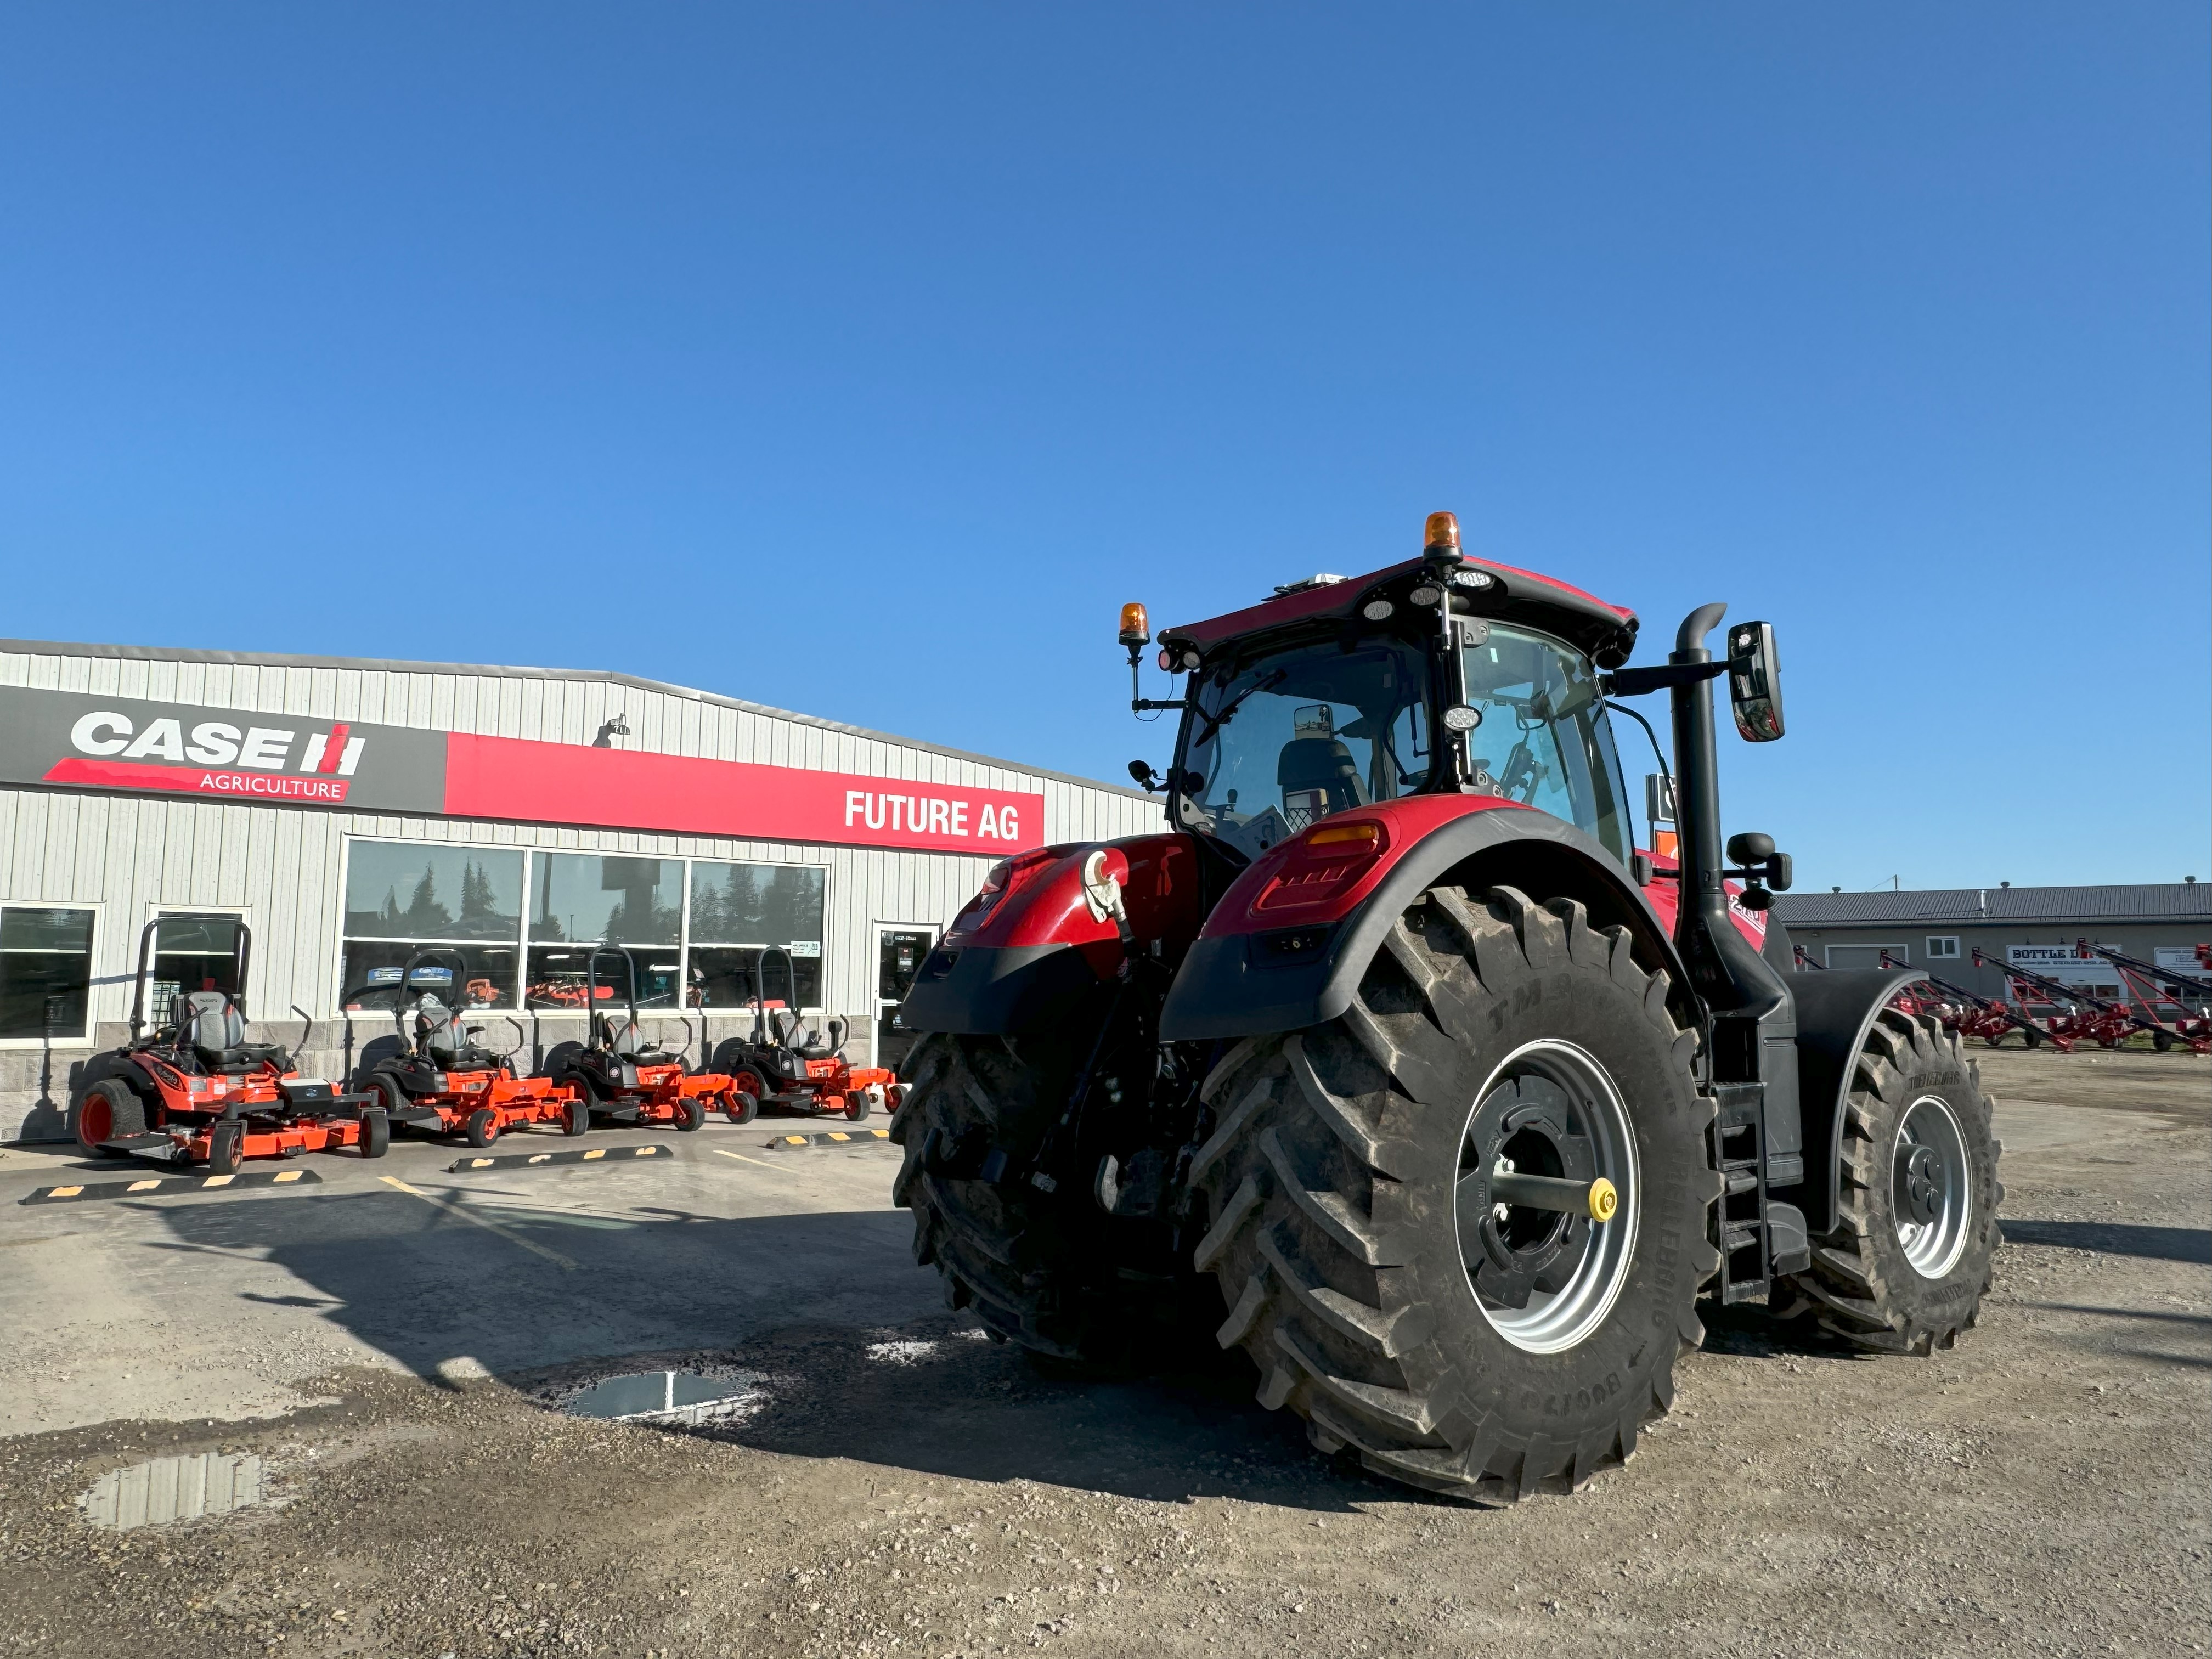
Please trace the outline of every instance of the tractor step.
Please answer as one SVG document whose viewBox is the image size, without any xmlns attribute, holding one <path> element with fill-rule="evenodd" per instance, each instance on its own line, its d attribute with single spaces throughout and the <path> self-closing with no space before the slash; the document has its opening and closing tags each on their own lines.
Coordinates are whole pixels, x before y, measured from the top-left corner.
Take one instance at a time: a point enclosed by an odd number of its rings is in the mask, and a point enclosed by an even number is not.
<svg viewBox="0 0 2212 1659">
<path fill-rule="evenodd" d="M 1723 1304 L 1766 1297 L 1771 1288 L 1771 1254 L 1768 1247 L 1764 1134 L 1764 1084 L 1717 1084 L 1714 1090 L 1718 1110 L 1711 1131 L 1711 1163 L 1724 1182 L 1717 1243 L 1722 1259 L 1718 1291 Z"/>
</svg>

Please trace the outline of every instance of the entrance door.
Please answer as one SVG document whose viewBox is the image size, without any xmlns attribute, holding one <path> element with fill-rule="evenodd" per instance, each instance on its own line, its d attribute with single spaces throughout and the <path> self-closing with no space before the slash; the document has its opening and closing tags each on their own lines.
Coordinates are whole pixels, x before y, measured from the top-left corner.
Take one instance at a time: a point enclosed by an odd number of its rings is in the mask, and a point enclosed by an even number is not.
<svg viewBox="0 0 2212 1659">
<path fill-rule="evenodd" d="M 929 925 L 877 923 L 875 927 L 878 982 L 872 1050 L 874 1065 L 898 1071 L 913 1045 L 915 1036 L 900 1024 L 899 1009 L 923 961 L 935 944 L 936 929 Z"/>
</svg>

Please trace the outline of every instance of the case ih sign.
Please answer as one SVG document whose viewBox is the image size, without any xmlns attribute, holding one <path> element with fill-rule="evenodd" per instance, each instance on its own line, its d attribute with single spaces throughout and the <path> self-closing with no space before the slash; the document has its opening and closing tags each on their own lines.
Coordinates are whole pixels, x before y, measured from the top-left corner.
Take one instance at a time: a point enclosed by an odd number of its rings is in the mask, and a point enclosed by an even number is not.
<svg viewBox="0 0 2212 1659">
<path fill-rule="evenodd" d="M 0 781 L 180 795 L 264 804 L 488 818 L 795 842 L 1004 855 L 1042 845 L 1042 795 L 724 761 L 20 688 L 0 688 Z"/>
</svg>

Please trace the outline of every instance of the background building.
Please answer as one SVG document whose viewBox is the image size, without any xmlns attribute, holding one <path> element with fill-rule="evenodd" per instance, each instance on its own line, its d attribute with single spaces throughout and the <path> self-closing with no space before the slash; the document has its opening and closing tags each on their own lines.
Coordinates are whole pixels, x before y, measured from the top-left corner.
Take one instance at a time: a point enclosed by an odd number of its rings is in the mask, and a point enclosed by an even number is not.
<svg viewBox="0 0 2212 1659">
<path fill-rule="evenodd" d="M 248 1008 L 261 1038 L 297 1045 L 304 1014 L 317 1025 L 303 1069 L 341 1076 L 393 1030 L 387 991 L 410 956 L 434 948 L 482 1013 L 485 1043 L 532 1058 L 582 1034 L 587 942 L 614 937 L 633 946 L 654 1033 L 683 1042 L 675 1008 L 688 1006 L 708 1048 L 743 1029 L 763 946 L 789 952 L 767 960 L 767 996 L 850 1020 L 853 1056 L 896 1058 L 897 1034 L 878 1026 L 934 937 L 999 857 L 1051 842 L 1110 839 L 1161 827 L 1160 806 L 1139 793 L 671 685 L 605 673 L 0 641 L 0 1139 L 63 1135 L 73 1073 L 92 1053 L 125 1040 L 142 930 L 157 921 L 150 979 L 158 988 L 228 979 L 236 923 L 251 929 Z"/>
<path fill-rule="evenodd" d="M 2212 940 L 2212 885 L 2181 884 L 1814 893 L 1792 892 L 1778 896 L 1774 911 L 1788 928 L 1792 942 L 1814 962 L 1831 968 L 1877 967 L 1882 952 L 1990 998 L 2005 995 L 2004 975 L 1993 967 L 1974 965 L 1974 951 L 1997 962 L 2012 961 L 2096 994 L 2118 998 L 2121 976 L 2110 963 L 2081 950 L 2085 939 L 2148 962 L 2202 974 L 2212 972 L 2197 964 L 2195 947 Z"/>
</svg>

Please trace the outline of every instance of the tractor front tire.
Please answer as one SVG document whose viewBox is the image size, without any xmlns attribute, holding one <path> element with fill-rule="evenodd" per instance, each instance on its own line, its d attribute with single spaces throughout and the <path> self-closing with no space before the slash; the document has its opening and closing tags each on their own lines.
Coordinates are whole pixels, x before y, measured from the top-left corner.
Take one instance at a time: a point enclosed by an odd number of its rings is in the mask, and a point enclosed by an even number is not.
<svg viewBox="0 0 2212 1659">
<path fill-rule="evenodd" d="M 148 1133 L 148 1113 L 144 1101 L 120 1079 L 109 1078 L 90 1085 L 76 1103 L 71 1113 L 70 1132 L 86 1154 L 99 1157 L 113 1157 L 124 1155 L 104 1150 L 101 1143 Z"/>
<path fill-rule="evenodd" d="M 1633 1454 L 1642 1424 L 1669 1409 L 1676 1358 L 1703 1340 L 1695 1298 L 1719 1261 L 1709 1234 L 1721 1183 L 1706 1155 L 1713 1106 L 1693 1085 L 1697 1036 L 1674 1021 L 1667 974 L 1638 964 L 1626 928 L 1592 929 L 1579 902 L 1535 903 L 1516 889 L 1432 888 L 1395 921 L 1343 1016 L 1301 1031 L 1247 1039 L 1222 1059 L 1205 1086 L 1218 1126 L 1193 1160 L 1213 1218 L 1194 1261 L 1215 1275 L 1230 1310 L 1217 1340 L 1242 1349 L 1260 1370 L 1259 1402 L 1303 1416 L 1317 1448 L 1356 1452 L 1370 1472 L 1421 1488 L 1487 1504 L 1573 1488 Z M 1506 1170 L 1613 1182 L 1619 1207 L 1601 1222 L 1595 1186 L 1589 1218 L 1493 1201 L 1488 1182 Z"/>
<path fill-rule="evenodd" d="M 1991 1133 L 1991 1101 L 1980 1091 L 1978 1067 L 1965 1056 L 1957 1037 L 1931 1018 L 1880 1012 L 1854 1064 L 1843 1130 L 1837 1227 L 1814 1238 L 1811 1267 L 1787 1280 L 1796 1297 L 1777 1299 L 1785 1311 L 1812 1314 L 1824 1328 L 1854 1346 L 1872 1352 L 1923 1355 L 1954 1346 L 1960 1333 L 1974 1326 L 2002 1236 L 1996 1213 L 2004 1192 L 1996 1176 L 2000 1147 Z"/>
</svg>

